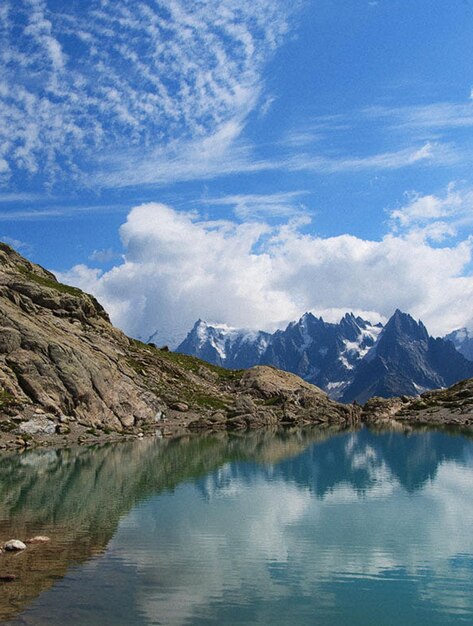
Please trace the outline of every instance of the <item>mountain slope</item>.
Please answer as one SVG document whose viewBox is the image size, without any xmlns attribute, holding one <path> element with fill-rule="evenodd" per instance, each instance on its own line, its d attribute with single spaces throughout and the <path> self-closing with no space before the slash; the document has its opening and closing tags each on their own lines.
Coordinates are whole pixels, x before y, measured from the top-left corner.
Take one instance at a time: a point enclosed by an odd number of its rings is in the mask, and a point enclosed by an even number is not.
<svg viewBox="0 0 473 626">
<path fill-rule="evenodd" d="M 240 371 L 233 372 L 213 366 L 194 358 L 161 350 L 129 338 L 112 326 L 105 311 L 95 299 L 79 290 L 59 283 L 52 274 L 26 260 L 5 244 L 0 244 L 0 442 L 12 443 L 20 436 L 22 444 L 41 439 L 86 437 L 92 439 L 109 431 L 136 433 L 159 430 L 170 433 L 191 428 L 242 428 L 281 423 L 328 422 L 348 423 L 357 420 L 358 412 L 333 402 L 319 389 L 290 374 L 263 367 L 248 372 Z"/>
<path fill-rule="evenodd" d="M 354 379 L 343 395 L 343 401 L 355 401 L 362 403 L 374 396 L 388 397 L 402 395 L 414 396 L 427 390 L 449 386 L 455 382 L 473 376 L 473 364 L 458 353 L 450 342 L 430 337 L 422 322 L 417 322 L 409 315 L 397 310 L 385 326 L 375 346 L 360 364 Z"/>
<path fill-rule="evenodd" d="M 459 352 L 466 358 L 471 361 L 473 361 L 473 333 L 466 328 L 462 328 L 454 331 L 445 336 L 444 339 L 452 342 L 457 350 Z"/>
</svg>

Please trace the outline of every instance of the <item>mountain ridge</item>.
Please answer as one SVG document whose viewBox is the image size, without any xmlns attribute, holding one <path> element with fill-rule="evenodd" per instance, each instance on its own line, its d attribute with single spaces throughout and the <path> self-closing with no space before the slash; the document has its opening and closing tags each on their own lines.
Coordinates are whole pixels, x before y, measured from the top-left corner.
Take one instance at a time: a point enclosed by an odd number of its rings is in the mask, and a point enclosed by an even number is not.
<svg viewBox="0 0 473 626">
<path fill-rule="evenodd" d="M 272 365 L 295 374 L 325 390 L 332 398 L 344 402 L 364 402 L 372 396 L 390 397 L 400 395 L 414 396 L 431 389 L 446 387 L 460 380 L 473 376 L 473 363 L 456 350 L 451 341 L 431 337 L 423 323 L 397 309 L 385 325 L 371 322 L 347 312 L 338 323 L 330 323 L 309 313 L 272 334 L 261 331 L 242 331 L 223 325 L 211 325 L 199 319 L 176 351 L 194 355 L 224 367 L 233 368 L 263 364 Z"/>
</svg>

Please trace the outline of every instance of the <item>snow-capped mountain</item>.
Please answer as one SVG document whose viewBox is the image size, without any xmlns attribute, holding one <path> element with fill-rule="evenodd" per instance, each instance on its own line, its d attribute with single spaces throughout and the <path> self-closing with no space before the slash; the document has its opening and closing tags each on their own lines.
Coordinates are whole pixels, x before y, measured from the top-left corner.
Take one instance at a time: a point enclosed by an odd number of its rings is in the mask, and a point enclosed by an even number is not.
<svg viewBox="0 0 473 626">
<path fill-rule="evenodd" d="M 329 323 L 306 312 L 299 320 L 274 333 L 236 329 L 220 324 L 211 324 L 198 320 L 183 342 L 178 346 L 177 351 L 196 356 L 220 366 L 237 369 L 259 365 L 271 365 L 296 374 L 327 391 L 332 398 L 348 402 L 355 400 L 361 402 L 372 396 L 416 395 L 424 390 L 446 386 L 473 375 L 473 363 L 457 352 L 451 342 L 430 337 L 424 325 L 401 311 L 396 311 L 384 327 L 348 313 L 337 323 Z"/>
<path fill-rule="evenodd" d="M 473 361 L 473 331 L 469 330 L 466 328 L 462 328 L 454 331 L 445 336 L 444 339 L 452 342 L 459 353 L 460 352 L 466 358 Z"/>
<path fill-rule="evenodd" d="M 279 330 L 272 334 L 260 331 L 256 332 L 232 328 L 221 324 L 211 324 L 198 320 L 183 342 L 178 346 L 177 351 L 196 356 L 215 364 L 230 368 L 244 368 L 259 364 L 273 365 L 281 369 L 295 373 L 307 380 L 327 390 L 333 398 L 340 397 L 353 378 L 356 366 L 374 344 L 382 329 L 382 324 L 373 324 L 348 312 L 338 324 L 329 323 L 307 312 L 296 322 L 290 323 L 285 330 Z"/>
<path fill-rule="evenodd" d="M 273 335 L 260 331 L 252 331 L 232 328 L 223 324 L 209 324 L 199 319 L 185 339 L 178 347 L 176 351 L 195 356 L 214 364 L 233 369 L 248 368 L 259 362 L 262 355 L 266 350 Z"/>
<path fill-rule="evenodd" d="M 403 395 L 417 395 L 427 390 L 449 386 L 460 380 L 473 376 L 473 362 L 469 361 L 455 349 L 451 342 L 439 338 L 435 339 L 431 337 L 422 322 L 417 322 L 409 315 L 397 310 L 386 324 L 379 336 L 377 343 L 360 363 L 353 380 L 341 399 L 345 402 L 355 400 L 361 403 L 374 396 L 388 397 Z"/>
</svg>

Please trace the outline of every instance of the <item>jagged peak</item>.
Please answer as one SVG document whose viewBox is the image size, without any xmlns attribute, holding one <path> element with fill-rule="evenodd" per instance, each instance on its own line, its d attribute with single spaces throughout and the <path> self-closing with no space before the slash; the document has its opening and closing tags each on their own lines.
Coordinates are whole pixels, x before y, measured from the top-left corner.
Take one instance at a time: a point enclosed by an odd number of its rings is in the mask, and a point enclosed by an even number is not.
<svg viewBox="0 0 473 626">
<path fill-rule="evenodd" d="M 303 323 L 307 323 L 307 321 L 313 321 L 311 320 L 317 321 L 317 318 L 310 312 L 305 312 L 300 318 L 298 323 L 300 324 Z"/>
<path fill-rule="evenodd" d="M 420 321 L 415 320 L 410 314 L 402 311 L 398 307 L 395 311 L 384 327 L 381 336 L 383 338 L 393 335 L 401 335 L 409 337 L 411 339 L 426 341 L 429 339 L 429 334 L 424 324 Z"/>
</svg>

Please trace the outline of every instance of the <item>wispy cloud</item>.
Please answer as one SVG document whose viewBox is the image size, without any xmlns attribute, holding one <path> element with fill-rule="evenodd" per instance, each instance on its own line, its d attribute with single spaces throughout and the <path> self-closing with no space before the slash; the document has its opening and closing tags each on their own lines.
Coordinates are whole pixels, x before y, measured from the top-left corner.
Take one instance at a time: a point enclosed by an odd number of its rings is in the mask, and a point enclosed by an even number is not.
<svg viewBox="0 0 473 626">
<path fill-rule="evenodd" d="M 426 129 L 437 130 L 457 128 L 473 127 L 473 102 L 462 103 L 440 102 L 424 105 L 391 107 L 377 106 L 364 109 L 364 114 L 368 117 L 372 119 L 382 120 L 388 123 L 391 127 L 409 129 Z"/>
<path fill-rule="evenodd" d="M 323 173 L 332 173 L 365 170 L 393 170 L 416 164 L 428 163 L 439 164 L 449 164 L 457 161 L 457 156 L 452 146 L 445 144 L 427 142 L 421 146 L 357 157 L 347 157 L 341 156 L 335 157 L 300 155 L 289 160 L 287 166 L 293 170 L 311 170 Z"/>
<path fill-rule="evenodd" d="M 123 212 L 127 209 L 122 205 L 92 205 L 88 206 L 61 206 L 34 208 L 18 210 L 0 211 L 0 221 L 6 222 L 25 221 L 37 221 L 45 219 L 66 218 L 83 214 L 98 213 Z"/>
<path fill-rule="evenodd" d="M 29 193 L 18 193 L 10 192 L 8 193 L 0 193 L 0 204 L 13 203 L 23 203 L 40 201 L 46 198 L 43 194 Z M 50 197 L 47 198 L 50 199 Z"/>
<path fill-rule="evenodd" d="M 121 255 L 113 250 L 112 248 L 106 248 L 108 249 L 94 250 L 89 257 L 89 260 L 99 263 L 107 263 L 121 258 Z"/>
<path fill-rule="evenodd" d="M 246 220 L 267 218 L 295 217 L 300 215 L 306 213 L 306 209 L 301 202 L 301 198 L 308 193 L 305 191 L 294 191 L 269 194 L 247 194 L 229 195 L 219 198 L 206 199 L 206 204 L 220 206 L 232 207 L 234 213 L 239 219 Z"/>
<path fill-rule="evenodd" d="M 31 252 L 32 246 L 28 243 L 21 240 L 4 235 L 0 235 L 0 241 L 1 241 L 11 246 L 15 249 L 19 251 L 27 252 Z"/>
<path fill-rule="evenodd" d="M 210 0 L 206 2 L 177 0 L 96 2 L 66 3 L 58 10 L 44 0 L 5 0 L 0 13 L 0 175 L 5 180 L 15 170 L 24 170 L 33 175 L 46 175 L 53 181 L 65 171 L 76 178 L 86 166 L 84 156 L 92 151 L 123 150 L 127 147 L 140 148 L 143 159 L 159 146 L 168 144 L 177 138 L 181 141 L 210 136 L 231 121 L 237 128 L 256 104 L 260 95 L 262 67 L 280 43 L 288 29 L 289 10 L 283 0 Z"/>
<path fill-rule="evenodd" d="M 142 184 L 161 185 L 183 181 L 202 180 L 243 173 L 253 173 L 265 171 L 303 171 L 330 174 L 371 170 L 394 170 L 415 165 L 451 165 L 459 159 L 454 146 L 447 144 L 428 142 L 410 147 L 362 156 L 349 156 L 345 154 L 330 155 L 324 154 L 322 148 L 316 151 L 294 154 L 292 150 L 276 152 L 271 158 L 263 158 L 256 156 L 254 146 L 238 138 L 238 132 L 234 132 L 230 123 L 230 128 L 224 127 L 214 135 L 203 140 L 195 140 L 158 150 L 142 161 L 140 155 L 133 156 L 130 152 L 107 159 L 100 171 L 93 179 L 95 184 L 105 187 L 124 187 Z"/>
<path fill-rule="evenodd" d="M 435 241 L 441 241 L 447 237 L 455 236 L 460 229 L 473 225 L 473 189 L 452 181 L 443 192 L 438 194 L 423 194 L 413 191 L 406 194 L 407 203 L 388 212 L 394 232 L 410 232 Z"/>
</svg>

